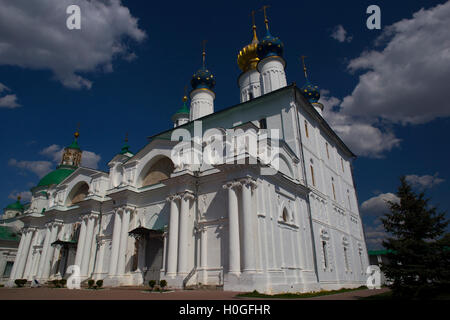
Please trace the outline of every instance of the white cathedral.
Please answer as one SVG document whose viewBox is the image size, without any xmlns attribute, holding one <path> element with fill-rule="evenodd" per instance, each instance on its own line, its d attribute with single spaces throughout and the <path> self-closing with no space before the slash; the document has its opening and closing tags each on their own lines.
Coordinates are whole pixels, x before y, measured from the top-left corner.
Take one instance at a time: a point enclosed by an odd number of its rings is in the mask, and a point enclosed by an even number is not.
<svg viewBox="0 0 450 320">
<path fill-rule="evenodd" d="M 82 280 L 103 278 L 105 286 L 122 286 L 147 284 L 149 280 L 166 280 L 171 288 L 212 286 L 235 291 L 257 291 L 266 293 L 301 292 L 357 287 L 366 284 L 367 252 L 352 174 L 352 160 L 356 157 L 330 127 L 322 116 L 323 107 L 318 89 L 307 80 L 305 86 L 287 85 L 282 41 L 271 35 L 265 17 L 266 35 L 259 41 L 253 24 L 253 41 L 238 53 L 238 64 L 242 72 L 238 79 L 241 102 L 214 113 L 215 77 L 205 66 L 203 53 L 203 67 L 192 76 L 189 107 L 185 96 L 183 106 L 172 118 L 175 127 L 151 137 L 149 143 L 134 155 L 127 144 L 109 163 L 107 172 L 79 166 L 83 154 L 78 143 L 78 131 L 72 144 L 65 148 L 60 165 L 44 177 L 32 191 L 32 201 L 20 218 L 23 223 L 22 234 L 14 264 L 10 272 L 9 285 L 14 285 L 14 279 L 36 279 L 41 282 L 69 277 L 68 268 L 73 265 L 79 266 Z M 250 151 L 251 142 L 226 155 L 226 162 L 208 163 L 178 162 L 174 160 L 174 148 L 184 141 L 182 131 L 203 138 L 208 130 L 215 130 L 216 134 L 195 144 L 203 151 L 216 141 L 236 141 L 243 132 L 255 132 L 257 144 L 271 151 L 277 146 L 277 168 L 270 174 L 262 174 L 272 166 Z M 268 131 L 278 132 L 278 137 L 267 139 Z M 214 152 L 223 154 L 225 149 L 215 148 Z"/>
</svg>

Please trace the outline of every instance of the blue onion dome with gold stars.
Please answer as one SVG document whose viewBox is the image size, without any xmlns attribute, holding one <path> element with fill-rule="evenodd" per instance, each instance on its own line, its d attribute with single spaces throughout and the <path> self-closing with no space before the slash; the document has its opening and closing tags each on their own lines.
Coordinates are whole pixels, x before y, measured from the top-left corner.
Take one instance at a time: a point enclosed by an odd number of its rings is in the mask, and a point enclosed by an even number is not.
<svg viewBox="0 0 450 320">
<path fill-rule="evenodd" d="M 317 103 L 320 98 L 320 93 L 318 87 L 310 83 L 308 79 L 307 81 L 303 87 L 301 89 L 302 93 L 307 100 L 311 103 Z"/>
<path fill-rule="evenodd" d="M 212 90 L 214 88 L 215 84 L 215 80 L 213 75 L 209 70 L 205 68 L 201 68 L 192 76 L 191 83 L 193 90 L 198 89 L 208 89 Z"/>
<path fill-rule="evenodd" d="M 260 60 L 270 57 L 275 56 L 282 57 L 283 53 L 284 46 L 280 39 L 277 37 L 272 36 L 269 31 L 268 29 L 265 37 L 261 39 L 261 40 L 257 46 L 257 55 Z"/>
</svg>

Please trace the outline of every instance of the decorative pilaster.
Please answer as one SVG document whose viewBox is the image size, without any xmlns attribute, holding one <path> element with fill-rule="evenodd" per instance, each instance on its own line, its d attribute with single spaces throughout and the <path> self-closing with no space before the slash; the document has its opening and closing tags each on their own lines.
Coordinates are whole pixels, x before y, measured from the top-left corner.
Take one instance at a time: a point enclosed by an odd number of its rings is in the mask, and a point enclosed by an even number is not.
<svg viewBox="0 0 450 320">
<path fill-rule="evenodd" d="M 195 198 L 190 192 L 184 192 L 181 196 L 180 222 L 178 248 L 178 274 L 184 275 L 188 273 L 187 259 L 188 255 L 188 234 L 189 216 L 190 200 Z"/>
<path fill-rule="evenodd" d="M 18 251 L 17 252 L 15 261 L 10 275 L 10 280 L 14 280 L 17 279 L 16 274 L 17 274 L 18 264 L 19 266 L 21 256 L 23 252 L 23 248 L 25 243 L 25 238 L 23 235 L 25 233 L 22 233 L 22 235 L 19 245 Z"/>
<path fill-rule="evenodd" d="M 133 211 L 131 208 L 125 208 L 122 212 L 122 222 L 120 236 L 120 241 L 118 261 L 117 270 L 117 275 L 124 275 L 125 273 L 126 259 L 126 255 L 128 240 L 128 236 L 130 217 Z"/>
<path fill-rule="evenodd" d="M 113 276 L 117 274 L 117 264 L 119 252 L 120 241 L 121 221 L 122 221 L 120 212 L 117 208 L 115 212 L 114 222 L 114 226 L 112 240 L 112 245 L 110 261 L 109 270 L 109 276 Z"/>
<path fill-rule="evenodd" d="M 91 256 L 92 245 L 94 234 L 94 228 L 95 224 L 96 216 L 95 214 L 91 214 L 87 216 L 87 228 L 84 246 L 82 255 L 81 270 L 81 276 L 89 276 L 89 264 Z"/>
<path fill-rule="evenodd" d="M 105 249 L 105 245 L 106 241 L 104 237 L 105 236 L 98 236 L 96 237 L 98 249 L 98 258 L 96 262 L 95 270 L 95 274 L 99 274 L 103 273 L 103 265 Z"/>
<path fill-rule="evenodd" d="M 228 214 L 229 236 L 229 268 L 228 273 L 240 274 L 240 249 L 239 226 L 238 201 L 237 195 L 235 190 L 240 184 L 236 182 L 228 182 L 222 187 L 228 190 Z"/>
<path fill-rule="evenodd" d="M 243 272 L 247 273 L 256 272 L 255 259 L 255 249 L 254 240 L 255 236 L 254 229 L 253 202 L 252 204 L 252 190 L 256 187 L 256 183 L 253 179 L 249 178 L 245 178 L 240 180 L 242 193 L 242 205 L 243 213 L 242 211 L 243 232 L 242 236 L 243 258 Z"/>
<path fill-rule="evenodd" d="M 24 239 L 25 237 L 24 243 L 21 254 L 20 255 L 19 263 L 17 268 L 15 277 L 16 279 L 20 279 L 23 277 L 25 265 L 28 255 L 31 243 L 32 237 L 34 230 L 35 229 L 29 228 L 26 229 L 24 229 Z"/>
<path fill-rule="evenodd" d="M 53 256 L 54 250 L 55 248 L 51 245 L 56 239 L 58 233 L 58 229 L 60 225 L 61 224 L 57 222 L 53 222 L 51 228 L 51 232 L 49 242 L 47 246 L 47 253 L 45 257 L 44 264 L 44 270 L 42 276 L 45 280 L 49 277 L 50 273 L 51 264 Z"/>
<path fill-rule="evenodd" d="M 36 243 L 39 233 L 34 227 L 31 231 L 32 235 L 33 234 L 29 249 L 27 255 L 23 278 L 30 278 L 30 276 L 34 259 L 34 252 L 33 248 Z"/>
<path fill-rule="evenodd" d="M 77 265 L 81 270 L 81 265 L 83 254 L 84 247 L 86 235 L 86 224 L 87 216 L 82 216 L 81 219 L 81 223 L 79 236 L 77 242 L 77 249 L 75 259 L 75 265 Z"/>
<path fill-rule="evenodd" d="M 199 228 L 200 236 L 200 244 L 201 248 L 200 261 L 200 266 L 202 269 L 206 269 L 207 267 L 207 229 L 204 225 Z"/>
<path fill-rule="evenodd" d="M 167 199 L 170 203 L 170 210 L 169 233 L 169 241 L 168 245 L 169 245 L 168 249 L 166 274 L 169 276 L 175 276 L 177 271 L 177 266 L 178 244 L 178 234 L 179 220 L 178 199 L 181 198 L 177 195 L 170 195 Z"/>
<path fill-rule="evenodd" d="M 46 227 L 46 232 L 43 246 L 39 262 L 39 264 L 37 272 L 38 272 L 37 277 L 42 280 L 44 273 L 44 267 L 47 253 L 49 246 L 51 234 L 51 224 L 47 222 Z"/>
</svg>

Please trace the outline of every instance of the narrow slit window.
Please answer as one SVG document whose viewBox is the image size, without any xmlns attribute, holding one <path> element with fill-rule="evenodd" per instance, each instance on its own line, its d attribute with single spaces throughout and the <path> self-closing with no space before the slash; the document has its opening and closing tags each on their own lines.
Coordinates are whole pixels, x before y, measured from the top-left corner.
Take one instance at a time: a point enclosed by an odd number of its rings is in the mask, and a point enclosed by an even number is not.
<svg viewBox="0 0 450 320">
<path fill-rule="evenodd" d="M 328 143 L 326 143 L 326 150 L 328 160 L 330 157 L 329 156 L 329 152 Z"/>
<path fill-rule="evenodd" d="M 304 123 L 305 127 L 305 133 L 307 138 L 309 138 L 308 125 L 307 121 L 305 119 Z"/>
<path fill-rule="evenodd" d="M 342 170 L 344 173 L 344 165 L 342 157 L 341 158 L 341 164 Z"/>
<path fill-rule="evenodd" d="M 312 165 L 310 165 L 311 173 L 312 183 L 314 187 L 315 185 L 315 180 L 314 173 L 314 169 Z"/>
<path fill-rule="evenodd" d="M 327 245 L 326 241 L 322 241 L 323 258 L 324 262 L 324 268 L 326 269 L 328 268 L 328 264 L 327 249 Z"/>
<path fill-rule="evenodd" d="M 350 270 L 349 266 L 348 253 L 347 247 L 344 246 L 344 258 L 346 271 L 349 271 Z"/>
<path fill-rule="evenodd" d="M 336 200 L 336 196 L 334 182 L 332 182 L 332 188 L 333 196 L 334 200 Z"/>
</svg>

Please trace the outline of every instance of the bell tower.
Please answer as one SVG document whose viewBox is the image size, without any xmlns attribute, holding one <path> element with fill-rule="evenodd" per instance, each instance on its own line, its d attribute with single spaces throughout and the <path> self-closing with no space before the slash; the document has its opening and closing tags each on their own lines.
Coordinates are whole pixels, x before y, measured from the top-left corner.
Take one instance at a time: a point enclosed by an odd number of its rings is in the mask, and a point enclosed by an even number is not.
<svg viewBox="0 0 450 320">
<path fill-rule="evenodd" d="M 74 134 L 74 139 L 72 143 L 68 146 L 64 148 L 64 151 L 62 157 L 61 163 L 59 167 L 64 167 L 75 168 L 80 166 L 82 154 L 82 151 L 79 146 L 77 141 L 79 136 L 78 128 L 77 130 Z"/>
</svg>

